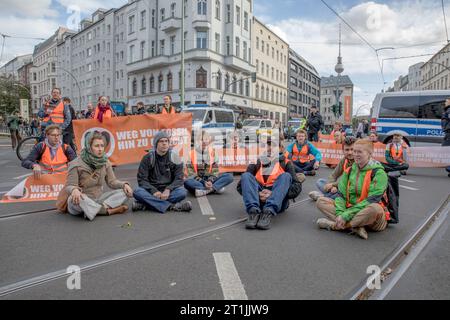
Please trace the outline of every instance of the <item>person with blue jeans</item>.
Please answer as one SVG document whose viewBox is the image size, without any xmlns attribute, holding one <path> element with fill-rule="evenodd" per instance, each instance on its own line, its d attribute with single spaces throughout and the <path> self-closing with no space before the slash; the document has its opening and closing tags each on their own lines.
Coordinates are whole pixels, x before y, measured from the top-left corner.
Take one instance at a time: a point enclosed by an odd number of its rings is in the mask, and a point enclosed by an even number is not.
<svg viewBox="0 0 450 320">
<path fill-rule="evenodd" d="M 187 192 L 183 185 L 183 164 L 176 154 L 170 150 L 170 142 L 169 137 L 166 133 L 161 131 L 154 138 L 153 144 L 154 148 L 142 159 L 138 172 L 137 178 L 139 187 L 133 193 L 135 200 L 132 207 L 133 211 L 145 210 L 147 209 L 156 211 L 160 213 L 164 213 L 169 210 L 176 211 L 184 211 L 188 212 L 192 210 L 192 202 L 183 200 L 187 197 Z"/>
<path fill-rule="evenodd" d="M 320 179 L 315 183 L 320 192 L 316 191 L 309 192 L 309 196 L 313 201 L 317 201 L 318 198 L 323 197 L 329 198 L 334 200 L 339 196 L 338 189 L 338 181 L 345 171 L 353 165 L 354 161 L 353 151 L 353 147 L 357 139 L 351 136 L 344 138 L 344 142 L 342 145 L 344 156 L 339 163 L 332 173 L 328 178 L 328 180 L 324 179 Z"/>
<path fill-rule="evenodd" d="M 225 191 L 225 187 L 233 182 L 233 175 L 230 173 L 219 174 L 218 158 L 215 151 L 211 145 L 212 139 L 210 135 L 205 131 L 201 131 L 201 140 L 197 145 L 201 145 L 191 150 L 190 161 L 187 166 L 187 175 L 189 178 L 185 181 L 184 185 L 187 190 L 195 194 L 196 197 L 202 197 L 212 193 L 221 194 Z"/>
<path fill-rule="evenodd" d="M 302 185 L 298 180 L 292 162 L 285 158 L 285 156 L 272 151 L 273 147 L 272 145 L 273 141 L 267 140 L 267 154 L 259 158 L 256 164 L 250 164 L 245 172 L 242 176 L 237 188 L 238 192 L 243 196 L 244 203 L 248 217 L 246 224 L 246 229 L 254 229 L 269 230 L 271 223 L 271 218 L 283 212 L 288 208 L 290 199 L 295 199 L 300 193 L 302 189 Z"/>
<path fill-rule="evenodd" d="M 304 173 L 305 175 L 309 175 L 314 176 L 320 165 L 320 161 L 322 160 L 322 156 L 319 150 L 312 144 L 307 140 L 307 134 L 305 130 L 299 129 L 296 133 L 296 141 L 287 147 L 286 150 L 287 151 L 289 160 L 291 160 L 294 166 L 296 173 Z M 315 158 L 311 160 L 311 154 Z"/>
</svg>

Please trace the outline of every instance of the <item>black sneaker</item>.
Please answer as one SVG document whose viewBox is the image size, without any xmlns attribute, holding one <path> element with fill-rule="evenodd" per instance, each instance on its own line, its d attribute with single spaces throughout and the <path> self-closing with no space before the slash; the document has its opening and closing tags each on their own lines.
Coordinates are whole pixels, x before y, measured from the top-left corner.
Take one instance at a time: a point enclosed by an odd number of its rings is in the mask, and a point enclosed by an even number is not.
<svg viewBox="0 0 450 320">
<path fill-rule="evenodd" d="M 271 225 L 271 219 L 273 215 L 274 215 L 272 211 L 268 209 L 264 209 L 262 214 L 257 224 L 257 228 L 262 230 L 266 230 L 270 229 Z"/>
<path fill-rule="evenodd" d="M 314 170 L 312 171 L 307 171 L 303 173 L 307 176 L 315 176 L 316 175 L 316 171 Z"/>
<path fill-rule="evenodd" d="M 192 205 L 191 201 L 183 201 L 177 203 L 171 207 L 171 210 L 178 212 L 190 212 L 192 209 Z"/>
<path fill-rule="evenodd" d="M 260 217 L 261 212 L 255 208 L 252 208 L 249 213 L 247 222 L 246 223 L 246 229 L 256 229 L 256 226 Z"/>
<path fill-rule="evenodd" d="M 144 204 L 140 202 L 139 202 L 136 200 L 134 200 L 132 206 L 132 210 L 133 212 L 140 211 L 144 211 L 146 208 Z"/>
</svg>

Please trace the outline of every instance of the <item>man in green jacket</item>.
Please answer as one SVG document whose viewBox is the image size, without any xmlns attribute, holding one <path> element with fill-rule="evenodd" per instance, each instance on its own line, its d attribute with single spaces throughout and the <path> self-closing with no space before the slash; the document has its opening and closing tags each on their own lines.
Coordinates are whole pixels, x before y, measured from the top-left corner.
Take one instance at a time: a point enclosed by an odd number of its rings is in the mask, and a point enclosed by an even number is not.
<svg viewBox="0 0 450 320">
<path fill-rule="evenodd" d="M 350 229 L 359 236 L 364 239 L 368 238 L 366 227 L 373 231 L 382 231 L 386 229 L 389 218 L 389 214 L 381 203 L 382 198 L 387 188 L 388 178 L 381 164 L 372 158 L 373 148 L 372 142 L 364 140 L 359 140 L 354 145 L 353 153 L 355 162 L 352 167 L 345 171 L 339 182 L 338 191 L 338 197 L 334 200 L 324 197 L 317 199 L 317 207 L 328 218 L 320 219 L 316 222 L 320 228 L 337 231 Z"/>
<path fill-rule="evenodd" d="M 19 118 L 19 113 L 18 111 L 14 111 L 12 115 L 8 117 L 7 124 L 10 131 L 11 141 L 12 145 L 12 149 L 15 150 L 16 146 L 22 141 L 19 131 L 19 127 L 21 123 L 21 121 Z"/>
</svg>

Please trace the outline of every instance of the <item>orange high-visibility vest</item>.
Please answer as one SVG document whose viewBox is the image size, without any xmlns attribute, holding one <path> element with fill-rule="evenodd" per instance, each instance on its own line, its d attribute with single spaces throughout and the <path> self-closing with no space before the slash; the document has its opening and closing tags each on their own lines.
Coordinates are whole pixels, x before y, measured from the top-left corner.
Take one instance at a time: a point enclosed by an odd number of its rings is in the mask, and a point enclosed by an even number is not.
<svg viewBox="0 0 450 320">
<path fill-rule="evenodd" d="M 170 110 L 168 113 L 165 107 L 162 108 L 162 110 L 161 114 L 176 114 L 175 108 L 172 106 L 171 105 Z"/>
<path fill-rule="evenodd" d="M 302 148 L 300 152 L 297 146 L 297 143 L 295 143 L 293 148 L 292 155 L 292 161 L 300 161 L 300 163 L 305 163 L 310 161 L 309 152 L 309 148 L 307 144 L 305 144 Z"/>
<path fill-rule="evenodd" d="M 195 149 L 192 149 L 191 152 L 191 162 L 194 170 L 196 174 L 198 174 L 198 170 L 197 153 Z M 214 149 L 210 148 L 208 151 L 210 160 L 208 173 L 212 173 L 213 169 L 214 159 L 215 156 Z"/>
<path fill-rule="evenodd" d="M 69 162 L 67 157 L 64 151 L 68 148 L 65 144 L 58 148 L 55 157 L 52 159 L 51 157 L 50 148 L 44 145 L 45 150 L 41 157 L 39 164 L 44 170 L 50 173 L 60 173 L 66 171 L 68 167 L 67 164 Z"/>
<path fill-rule="evenodd" d="M 103 114 L 103 119 L 108 119 L 112 118 L 112 113 L 111 109 L 106 110 Z M 96 108 L 95 111 L 93 118 L 93 119 L 97 119 L 99 112 L 99 108 Z"/>
<path fill-rule="evenodd" d="M 63 124 L 64 122 L 64 105 L 62 101 L 60 101 L 56 107 L 52 110 L 50 110 L 50 107 L 47 103 L 46 107 L 46 111 L 49 115 L 43 119 L 43 122 L 47 123 L 51 121 L 52 122 L 56 124 Z"/>
<path fill-rule="evenodd" d="M 368 170 L 365 175 L 361 192 L 356 204 L 357 204 L 363 201 L 367 198 L 369 193 L 372 173 L 372 170 Z M 350 191 L 349 193 L 350 185 L 350 179 L 348 179 L 347 189 L 346 202 L 346 207 L 349 208 L 353 206 L 350 203 Z M 381 200 L 378 204 L 384 209 L 386 222 L 390 220 L 390 214 L 384 203 Z M 355 194 L 358 195 L 358 181 L 356 181 L 355 186 Z M 347 175 L 348 173 L 348 178 L 350 177 L 351 167 L 346 170 Z M 383 198 L 387 199 L 386 192 L 383 196 Z"/>
<path fill-rule="evenodd" d="M 284 170 L 282 167 L 279 162 L 277 162 L 266 182 L 264 179 L 262 172 L 263 168 L 262 164 L 261 166 L 257 173 L 255 177 L 259 184 L 265 187 L 272 187 L 279 176 L 286 172 Z"/>
<path fill-rule="evenodd" d="M 398 162 L 401 163 L 405 162 L 404 161 L 403 156 L 403 146 L 401 146 L 397 149 L 395 145 L 393 144 L 391 144 L 390 153 L 393 159 Z"/>
</svg>

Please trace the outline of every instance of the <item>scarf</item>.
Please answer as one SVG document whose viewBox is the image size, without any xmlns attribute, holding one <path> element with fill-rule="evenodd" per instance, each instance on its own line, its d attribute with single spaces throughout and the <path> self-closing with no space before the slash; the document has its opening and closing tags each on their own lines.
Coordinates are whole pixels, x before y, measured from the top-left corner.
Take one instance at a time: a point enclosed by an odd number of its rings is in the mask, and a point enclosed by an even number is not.
<svg viewBox="0 0 450 320">
<path fill-rule="evenodd" d="M 102 123 L 103 121 L 103 115 L 107 110 L 111 110 L 111 108 L 109 104 L 108 104 L 105 106 L 104 106 L 99 103 L 97 106 L 97 107 L 99 111 L 97 118 L 98 121 Z"/>
<path fill-rule="evenodd" d="M 91 132 L 86 135 L 84 142 L 84 147 L 81 152 L 81 156 L 82 160 L 92 168 L 96 170 L 102 168 L 107 163 L 108 159 L 105 152 L 100 158 L 95 155 L 94 155 L 91 149 L 91 144 L 93 136 L 93 132 Z"/>
<path fill-rule="evenodd" d="M 46 147 L 49 148 L 52 161 L 55 158 L 57 151 L 61 146 L 62 144 L 60 140 L 56 146 L 51 146 L 48 140 L 48 138 L 46 138 L 44 142 L 45 142 Z"/>
</svg>

